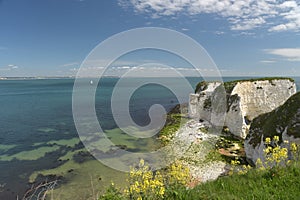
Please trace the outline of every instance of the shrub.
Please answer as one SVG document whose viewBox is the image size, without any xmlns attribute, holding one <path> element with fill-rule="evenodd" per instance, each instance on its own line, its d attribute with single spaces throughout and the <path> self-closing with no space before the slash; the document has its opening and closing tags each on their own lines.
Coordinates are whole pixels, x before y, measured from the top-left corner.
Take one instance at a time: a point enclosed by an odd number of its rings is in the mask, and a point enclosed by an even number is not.
<svg viewBox="0 0 300 200">
<path fill-rule="evenodd" d="M 284 141 L 282 146 L 279 145 L 279 136 L 274 136 L 272 140 L 268 136 L 265 140 L 265 145 L 263 162 L 260 158 L 256 161 L 256 167 L 262 170 L 269 169 L 273 169 L 286 166 L 292 162 L 292 160 L 295 160 L 298 154 L 298 146 L 294 143 L 289 144 L 289 142 L 288 141 Z M 289 148 L 291 156 L 287 156 L 289 155 Z"/>
<path fill-rule="evenodd" d="M 139 166 L 135 168 L 132 167 L 132 168 L 129 175 L 129 180 L 128 178 L 129 185 L 128 189 L 124 189 L 125 196 L 129 197 L 131 199 L 158 199 L 163 197 L 165 192 L 165 187 L 163 178 L 160 172 L 153 173 L 149 166 L 145 165 L 144 160 L 140 160 Z"/>
<path fill-rule="evenodd" d="M 149 166 L 145 164 L 144 160 L 140 160 L 140 162 L 137 167 L 132 167 L 128 176 L 127 183 L 128 181 L 128 187 L 121 193 L 113 184 L 108 188 L 105 194 L 100 197 L 100 199 L 123 199 L 146 200 L 154 200 L 176 198 L 177 200 L 180 195 L 180 190 L 186 190 L 186 187 L 190 181 L 190 174 L 188 168 L 184 166 L 179 162 L 175 162 L 165 169 L 160 171 L 152 171 Z"/>
<path fill-rule="evenodd" d="M 265 147 L 264 150 L 264 155 L 263 159 L 258 158 L 256 162 L 256 168 L 260 170 L 269 170 L 274 176 L 275 172 L 280 172 L 281 168 L 289 165 L 294 161 L 298 161 L 299 157 L 298 145 L 294 143 L 289 144 L 289 142 L 285 140 L 282 146 L 279 145 L 279 140 L 280 142 L 279 136 L 274 136 L 272 140 L 268 137 L 266 138 L 264 143 Z M 237 172 L 239 174 L 244 174 L 248 172 L 248 171 L 253 168 L 249 165 L 243 165 L 241 166 L 239 161 L 237 160 L 233 160 L 232 159 L 231 164 L 233 166 L 230 170 L 229 174 L 234 174 L 232 173 Z M 289 149 L 290 151 L 290 157 L 289 154 Z"/>
</svg>

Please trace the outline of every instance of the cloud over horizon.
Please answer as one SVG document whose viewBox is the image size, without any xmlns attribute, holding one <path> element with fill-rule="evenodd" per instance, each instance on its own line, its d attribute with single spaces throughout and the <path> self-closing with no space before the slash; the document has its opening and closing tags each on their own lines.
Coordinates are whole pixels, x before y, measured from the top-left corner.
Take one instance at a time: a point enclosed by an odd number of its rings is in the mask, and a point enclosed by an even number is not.
<svg viewBox="0 0 300 200">
<path fill-rule="evenodd" d="M 9 64 L 9 65 L 2 67 L 0 67 L 0 71 L 8 71 L 15 70 L 19 68 L 18 66 L 13 64 Z"/>
<path fill-rule="evenodd" d="M 179 14 L 183 14 L 192 16 L 200 14 L 214 14 L 223 17 L 229 22 L 231 30 L 240 31 L 251 30 L 263 27 L 271 32 L 290 31 L 300 31 L 300 0 L 290 0 L 286 1 L 278 0 L 238 0 L 234 1 L 230 0 L 128 0 L 119 0 L 119 5 L 125 8 L 132 7 L 136 12 L 149 15 L 153 18 L 157 18 L 167 16 L 175 16 Z"/>
<path fill-rule="evenodd" d="M 269 54 L 283 57 L 287 60 L 290 61 L 300 61 L 300 48 L 280 48 L 278 49 L 265 49 L 264 51 Z"/>
</svg>

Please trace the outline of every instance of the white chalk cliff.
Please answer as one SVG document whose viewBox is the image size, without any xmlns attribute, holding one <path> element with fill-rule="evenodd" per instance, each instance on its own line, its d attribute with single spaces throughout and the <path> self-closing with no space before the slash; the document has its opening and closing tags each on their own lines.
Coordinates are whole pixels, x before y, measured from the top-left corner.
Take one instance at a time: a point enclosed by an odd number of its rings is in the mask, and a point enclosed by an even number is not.
<svg viewBox="0 0 300 200">
<path fill-rule="evenodd" d="M 250 122 L 255 118 L 262 114 L 270 112 L 285 103 L 287 99 L 296 93 L 296 86 L 293 80 L 286 78 L 265 78 L 267 79 L 245 80 L 229 82 L 222 84 L 219 82 L 202 82 L 198 84 L 196 93 L 190 95 L 189 108 L 189 117 L 199 120 L 204 120 L 209 121 L 212 125 L 228 127 L 231 133 L 243 139 L 247 136 L 250 126 Z"/>
<path fill-rule="evenodd" d="M 283 141 L 288 141 L 289 144 L 294 143 L 300 144 L 300 92 L 291 97 L 281 106 L 269 113 L 264 114 L 254 119 L 252 123 L 248 134 L 244 143 L 245 150 L 247 158 L 255 164 L 259 157 L 264 163 L 265 156 L 263 151 L 265 147 L 264 141 L 267 137 L 272 138 L 275 136 L 279 136 L 281 145 Z"/>
</svg>

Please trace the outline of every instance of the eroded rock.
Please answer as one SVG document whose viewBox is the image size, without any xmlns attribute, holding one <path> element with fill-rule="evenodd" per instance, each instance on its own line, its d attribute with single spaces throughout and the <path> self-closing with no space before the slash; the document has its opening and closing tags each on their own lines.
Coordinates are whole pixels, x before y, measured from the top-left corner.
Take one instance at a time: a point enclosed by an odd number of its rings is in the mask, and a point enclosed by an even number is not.
<svg viewBox="0 0 300 200">
<path fill-rule="evenodd" d="M 216 82 L 202 82 L 198 84 L 196 94 L 191 94 L 189 104 L 189 117 L 200 120 L 203 119 L 208 121 L 215 126 L 224 126 L 228 128 L 232 134 L 244 139 L 248 134 L 251 122 L 254 118 L 262 114 L 270 112 L 284 103 L 291 96 L 296 93 L 296 86 L 293 80 L 288 78 L 268 78 L 264 79 L 256 79 L 246 80 L 227 82 L 223 84 Z"/>
</svg>

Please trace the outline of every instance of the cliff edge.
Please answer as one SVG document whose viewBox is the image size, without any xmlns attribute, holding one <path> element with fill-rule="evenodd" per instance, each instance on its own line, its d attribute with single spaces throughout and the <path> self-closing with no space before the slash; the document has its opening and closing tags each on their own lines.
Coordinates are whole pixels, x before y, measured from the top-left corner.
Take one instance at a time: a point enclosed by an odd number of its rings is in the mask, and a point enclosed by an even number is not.
<svg viewBox="0 0 300 200">
<path fill-rule="evenodd" d="M 259 79 L 254 79 L 226 82 L 223 84 L 219 82 L 200 82 L 197 86 L 195 94 L 190 94 L 189 107 L 189 116 L 197 120 L 204 120 L 209 122 L 213 125 L 220 127 L 220 126 L 227 127 L 232 134 L 241 138 L 245 139 L 249 131 L 252 120 L 262 114 L 270 112 L 280 106 L 284 104 L 286 100 L 296 93 L 296 85 L 292 79 L 288 78 L 263 78 Z"/>
</svg>

